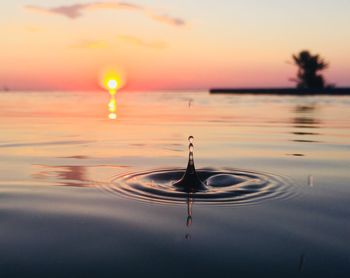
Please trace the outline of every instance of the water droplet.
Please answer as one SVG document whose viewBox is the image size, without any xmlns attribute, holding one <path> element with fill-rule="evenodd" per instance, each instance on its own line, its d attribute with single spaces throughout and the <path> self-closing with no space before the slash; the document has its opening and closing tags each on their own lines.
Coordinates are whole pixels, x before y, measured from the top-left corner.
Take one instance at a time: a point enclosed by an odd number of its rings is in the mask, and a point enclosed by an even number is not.
<svg viewBox="0 0 350 278">
<path fill-rule="evenodd" d="M 193 144 L 194 137 L 193 136 L 189 136 L 188 140 L 189 142 L 189 143 Z"/>
<path fill-rule="evenodd" d="M 194 147 L 192 143 L 190 143 L 189 147 L 189 151 L 192 153 L 194 151 Z"/>
</svg>

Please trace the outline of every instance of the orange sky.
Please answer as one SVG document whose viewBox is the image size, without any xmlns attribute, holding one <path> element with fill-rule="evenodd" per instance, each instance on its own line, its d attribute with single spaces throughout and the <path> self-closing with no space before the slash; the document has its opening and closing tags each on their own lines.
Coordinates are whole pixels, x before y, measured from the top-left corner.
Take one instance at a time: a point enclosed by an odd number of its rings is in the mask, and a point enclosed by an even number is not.
<svg viewBox="0 0 350 278">
<path fill-rule="evenodd" d="M 193 1 L 147 0 L 129 2 L 107 1 L 51 1 L 46 3 L 36 0 L 31 1 L 15 0 L 0 3 L 0 31 L 4 40 L 0 46 L 0 88 L 5 85 L 14 90 L 93 90 L 99 89 L 98 80 L 99 72 L 107 66 L 117 66 L 126 70 L 128 82 L 126 89 L 131 90 L 194 89 L 204 89 L 215 86 L 251 87 L 294 86 L 287 80 L 295 75 L 296 68 L 288 64 L 291 54 L 306 49 L 319 53 L 329 61 L 332 67 L 325 72 L 326 80 L 339 86 L 349 85 L 350 59 L 348 52 L 350 48 L 350 18 L 347 13 L 350 9 L 349 1 L 340 0 L 308 1 L 297 0 L 292 2 L 279 0 L 217 1 L 204 0 L 200 3 Z"/>
</svg>

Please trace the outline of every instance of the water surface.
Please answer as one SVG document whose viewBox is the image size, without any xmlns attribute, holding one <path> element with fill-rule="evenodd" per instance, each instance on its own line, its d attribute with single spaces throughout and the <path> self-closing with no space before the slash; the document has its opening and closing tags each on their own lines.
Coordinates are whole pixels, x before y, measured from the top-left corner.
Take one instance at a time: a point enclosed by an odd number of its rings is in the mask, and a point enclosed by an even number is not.
<svg viewBox="0 0 350 278">
<path fill-rule="evenodd" d="M 120 93 L 117 97 L 117 120 L 108 119 L 108 93 L 29 93 L 11 92 L 0 94 L 0 247 L 1 277 L 163 277 L 350 277 L 350 267 L 349 180 L 350 152 L 350 97 L 296 97 L 225 95 L 210 95 L 205 92 L 165 93 Z M 178 192 L 171 185 L 181 177 L 188 161 L 188 139 L 189 134 L 195 136 L 195 161 L 199 177 L 210 182 L 215 194 L 224 190 L 216 184 L 231 182 L 227 175 L 235 174 L 235 179 L 255 179 L 255 186 L 241 181 L 231 188 L 236 195 L 222 198 Z"/>
</svg>

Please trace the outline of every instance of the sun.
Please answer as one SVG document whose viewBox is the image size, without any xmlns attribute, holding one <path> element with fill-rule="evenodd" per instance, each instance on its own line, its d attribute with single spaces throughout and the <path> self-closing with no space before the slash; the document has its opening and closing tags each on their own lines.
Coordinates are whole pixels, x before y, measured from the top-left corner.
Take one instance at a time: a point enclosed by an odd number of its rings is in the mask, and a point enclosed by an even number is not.
<svg viewBox="0 0 350 278">
<path fill-rule="evenodd" d="M 106 68 L 100 71 L 100 83 L 101 87 L 107 90 L 115 92 L 119 90 L 125 86 L 125 73 L 123 70 L 116 68 L 118 67 L 115 67 L 111 68 Z"/>
<path fill-rule="evenodd" d="M 116 90 L 118 87 L 118 82 L 114 79 L 110 79 L 107 83 L 108 89 L 112 90 Z"/>
</svg>

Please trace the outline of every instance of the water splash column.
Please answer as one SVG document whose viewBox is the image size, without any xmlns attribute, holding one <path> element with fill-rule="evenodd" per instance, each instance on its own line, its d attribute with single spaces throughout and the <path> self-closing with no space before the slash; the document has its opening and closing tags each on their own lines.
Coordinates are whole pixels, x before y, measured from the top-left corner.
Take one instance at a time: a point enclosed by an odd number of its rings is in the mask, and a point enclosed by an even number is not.
<svg viewBox="0 0 350 278">
<path fill-rule="evenodd" d="M 174 186 L 183 191 L 188 192 L 193 192 L 204 191 L 206 188 L 199 178 L 196 171 L 194 161 L 194 147 L 193 143 L 194 141 L 194 137 L 190 135 L 188 139 L 189 143 L 189 156 L 187 168 L 183 176 L 179 181 L 174 184 Z"/>
</svg>

